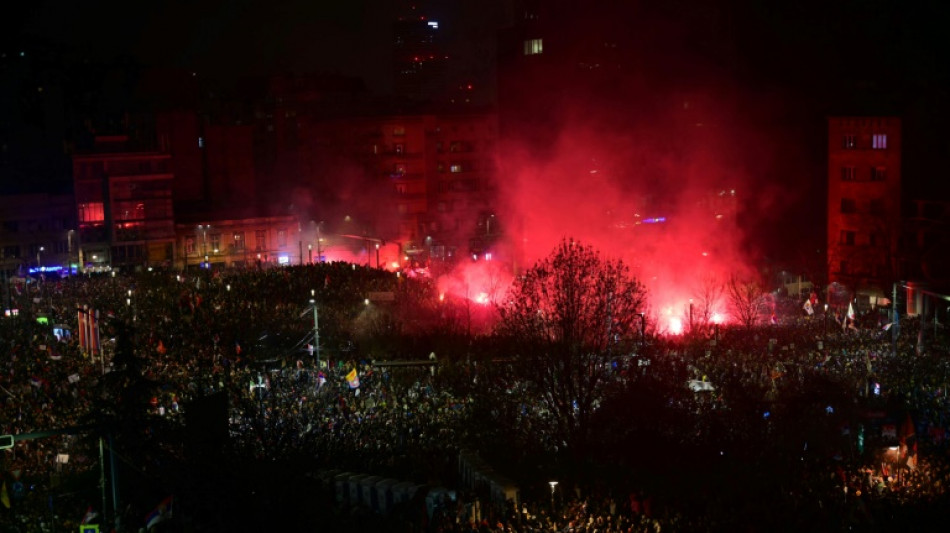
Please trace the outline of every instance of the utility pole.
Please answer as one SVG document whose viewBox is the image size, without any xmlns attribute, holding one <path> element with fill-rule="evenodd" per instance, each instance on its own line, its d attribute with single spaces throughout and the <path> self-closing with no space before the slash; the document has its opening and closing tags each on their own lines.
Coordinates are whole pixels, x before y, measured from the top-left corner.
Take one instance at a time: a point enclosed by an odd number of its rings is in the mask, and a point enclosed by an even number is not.
<svg viewBox="0 0 950 533">
<path fill-rule="evenodd" d="M 319 327 L 318 308 L 315 299 L 311 299 L 310 302 L 312 306 L 313 311 L 314 329 L 314 337 L 316 360 L 316 365 L 319 370 L 320 358 L 320 352 Z"/>
</svg>

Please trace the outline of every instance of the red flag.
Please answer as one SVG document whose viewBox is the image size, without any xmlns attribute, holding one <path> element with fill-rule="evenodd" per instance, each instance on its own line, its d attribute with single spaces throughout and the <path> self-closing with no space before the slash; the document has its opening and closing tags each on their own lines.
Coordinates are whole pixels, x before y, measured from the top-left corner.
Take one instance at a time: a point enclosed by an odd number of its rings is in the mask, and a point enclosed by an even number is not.
<svg viewBox="0 0 950 533">
<path fill-rule="evenodd" d="M 86 320 L 85 322 L 86 315 L 84 309 L 79 309 L 77 313 L 78 315 L 78 322 L 79 344 L 81 349 L 85 351 L 86 349 Z"/>
</svg>

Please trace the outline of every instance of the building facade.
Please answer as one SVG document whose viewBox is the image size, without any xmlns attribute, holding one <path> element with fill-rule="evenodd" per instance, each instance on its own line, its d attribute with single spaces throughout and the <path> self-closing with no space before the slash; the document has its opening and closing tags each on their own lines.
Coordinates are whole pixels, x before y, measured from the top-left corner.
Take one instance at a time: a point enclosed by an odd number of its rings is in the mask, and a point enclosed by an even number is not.
<svg viewBox="0 0 950 533">
<path fill-rule="evenodd" d="M 78 261 L 83 269 L 98 269 L 110 267 L 131 268 L 147 266 L 172 266 L 175 239 L 173 203 L 173 175 L 171 171 L 171 155 L 163 152 L 133 150 L 127 136 L 101 136 L 96 138 L 93 151 L 73 155 L 73 173 L 79 238 Z"/>
<path fill-rule="evenodd" d="M 497 234 L 497 225 L 493 228 L 487 220 L 493 209 L 496 186 L 496 163 L 497 117 L 492 113 L 398 115 L 318 122 L 307 127 L 307 143 L 315 148 L 306 152 L 313 159 L 306 166 L 321 169 L 327 178 L 349 174 L 348 178 L 333 184 L 317 177 L 311 189 L 318 200 L 316 209 L 329 214 L 327 232 L 362 237 L 380 242 L 399 243 L 404 257 L 449 258 L 485 248 L 484 237 Z M 335 206 L 326 206 L 328 198 L 344 200 L 349 206 L 345 213 L 334 213 Z M 334 154 L 334 160 L 325 159 L 327 154 Z"/>
<path fill-rule="evenodd" d="M 311 258 L 308 248 L 309 244 L 302 241 L 300 227 L 295 218 L 290 216 L 274 216 L 276 217 L 222 218 L 205 219 L 198 223 L 183 221 L 175 224 L 176 268 L 184 269 L 238 267 L 251 267 L 269 265 L 294 265 L 308 262 Z"/>
<path fill-rule="evenodd" d="M 901 231 L 901 120 L 895 117 L 833 117 L 828 119 L 828 179 L 827 232 L 828 282 L 844 284 L 854 294 L 887 295 L 891 284 L 899 274 L 897 261 Z"/>
</svg>

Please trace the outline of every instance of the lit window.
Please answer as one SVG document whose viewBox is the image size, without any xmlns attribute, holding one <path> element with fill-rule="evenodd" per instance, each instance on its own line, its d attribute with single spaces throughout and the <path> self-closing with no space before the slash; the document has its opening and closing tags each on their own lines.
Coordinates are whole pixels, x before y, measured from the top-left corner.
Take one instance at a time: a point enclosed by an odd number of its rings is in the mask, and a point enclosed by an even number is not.
<svg viewBox="0 0 950 533">
<path fill-rule="evenodd" d="M 462 165 L 458 163 L 455 163 L 450 165 L 450 172 L 455 173 L 459 173 L 463 171 Z"/>
<path fill-rule="evenodd" d="M 92 223 L 104 221 L 104 205 L 100 202 L 96 202 L 94 203 L 85 203 L 79 204 L 79 221 L 82 222 Z"/>
<path fill-rule="evenodd" d="M 395 144 L 394 149 L 395 153 L 398 154 L 403 154 L 405 149 L 404 144 L 399 143 L 401 144 Z"/>
<path fill-rule="evenodd" d="M 218 253 L 221 248 L 221 234 L 217 233 L 209 234 L 210 240 L 211 248 L 214 253 Z"/>
<path fill-rule="evenodd" d="M 872 148 L 875 149 L 882 149 L 882 150 L 887 148 L 887 134 L 872 134 Z"/>
<path fill-rule="evenodd" d="M 195 240 L 192 238 L 185 238 L 185 255 L 195 255 Z"/>
<path fill-rule="evenodd" d="M 398 136 L 404 136 L 405 134 L 405 127 L 401 126 L 395 126 L 393 130 L 393 135 Z"/>
<path fill-rule="evenodd" d="M 847 149 L 856 149 L 856 139 L 855 135 L 851 134 L 845 134 L 843 138 L 842 148 Z"/>
<path fill-rule="evenodd" d="M 204 148 L 204 138 L 201 136 L 199 136 L 198 139 L 198 147 L 200 148 Z"/>
<path fill-rule="evenodd" d="M 404 163 L 398 163 L 394 164 L 394 174 L 401 176 L 406 174 L 407 172 L 407 165 Z"/>
<path fill-rule="evenodd" d="M 855 181 L 855 167 L 842 167 L 841 172 L 841 177 L 842 181 Z"/>
<path fill-rule="evenodd" d="M 543 48 L 542 39 L 538 38 L 539 39 L 529 39 L 524 41 L 524 55 L 537 55 L 543 53 Z"/>
</svg>

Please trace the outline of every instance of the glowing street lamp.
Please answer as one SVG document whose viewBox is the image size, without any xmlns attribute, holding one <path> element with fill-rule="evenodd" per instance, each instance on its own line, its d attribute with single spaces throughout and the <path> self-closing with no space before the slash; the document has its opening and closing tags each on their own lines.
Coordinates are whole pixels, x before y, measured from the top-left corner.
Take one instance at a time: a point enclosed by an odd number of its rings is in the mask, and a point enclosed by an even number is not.
<svg viewBox="0 0 950 533">
<path fill-rule="evenodd" d="M 553 480 L 548 482 L 549 485 L 551 489 L 551 500 L 552 512 L 554 511 L 555 507 L 555 494 L 556 486 L 558 485 L 558 481 Z"/>
</svg>

